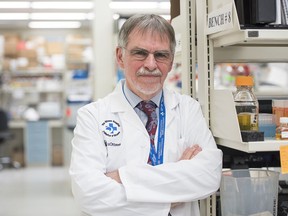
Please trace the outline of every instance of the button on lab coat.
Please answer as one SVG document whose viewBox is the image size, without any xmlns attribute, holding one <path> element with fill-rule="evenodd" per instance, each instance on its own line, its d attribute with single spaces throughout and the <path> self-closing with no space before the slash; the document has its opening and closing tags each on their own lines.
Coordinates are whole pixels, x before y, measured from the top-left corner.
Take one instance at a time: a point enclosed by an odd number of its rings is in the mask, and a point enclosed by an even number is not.
<svg viewBox="0 0 288 216">
<path fill-rule="evenodd" d="M 150 147 L 150 139 L 145 127 L 125 97 L 122 90 L 123 80 L 117 86 L 113 92 L 104 98 L 80 108 L 78 112 L 77 125 L 74 131 L 73 146 L 70 169 L 73 195 L 86 215 L 99 216 L 167 216 L 169 211 L 174 216 L 199 216 L 198 200 L 203 199 L 216 192 L 220 184 L 222 164 L 222 152 L 218 150 L 212 135 L 207 126 L 198 102 L 190 97 L 186 96 L 164 89 L 164 98 L 166 110 L 166 121 L 164 155 L 164 163 L 154 167 L 147 164 Z M 203 150 L 190 160 L 179 160 L 184 150 L 194 144 L 200 145 Z M 104 174 L 113 171 L 118 169 L 122 183 L 121 185 Z M 171 203 L 182 203 L 170 210 Z M 155 140 L 157 142 L 157 131 Z"/>
</svg>

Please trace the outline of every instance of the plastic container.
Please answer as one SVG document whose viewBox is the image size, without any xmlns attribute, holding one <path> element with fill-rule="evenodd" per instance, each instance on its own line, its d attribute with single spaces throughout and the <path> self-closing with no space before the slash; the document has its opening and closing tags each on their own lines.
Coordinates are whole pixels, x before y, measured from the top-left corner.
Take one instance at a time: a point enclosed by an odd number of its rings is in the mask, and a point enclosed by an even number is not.
<svg viewBox="0 0 288 216">
<path fill-rule="evenodd" d="M 222 177 L 220 188 L 221 216 L 277 216 L 278 191 L 279 173 L 277 172 L 265 170 L 252 170 L 245 169 L 241 170 L 232 170 L 223 172 Z"/>
<path fill-rule="evenodd" d="M 241 131 L 258 131 L 258 120 L 259 106 L 258 101 L 255 96 L 253 92 L 253 84 L 254 86 L 253 78 L 250 76 L 237 76 L 235 82 L 237 90 L 236 91 L 234 95 L 234 98 L 237 115 L 240 128 Z"/>
<path fill-rule="evenodd" d="M 264 133 L 264 137 L 267 138 L 275 138 L 276 127 L 275 120 L 275 116 L 273 114 L 267 113 L 259 113 L 259 131 L 265 132 Z"/>
<path fill-rule="evenodd" d="M 279 125 L 280 127 L 280 117 L 288 117 L 288 100 L 274 99 L 272 101 L 272 111 L 275 116 L 275 120 L 277 128 Z"/>
<path fill-rule="evenodd" d="M 288 117 L 280 117 L 280 126 L 276 128 L 276 140 L 288 140 Z"/>
</svg>

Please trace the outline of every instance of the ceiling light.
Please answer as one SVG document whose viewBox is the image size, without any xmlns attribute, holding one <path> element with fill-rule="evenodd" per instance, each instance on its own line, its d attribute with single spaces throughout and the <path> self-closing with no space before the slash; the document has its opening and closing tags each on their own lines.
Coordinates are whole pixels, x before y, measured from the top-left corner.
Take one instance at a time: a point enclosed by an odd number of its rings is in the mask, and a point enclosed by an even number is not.
<svg viewBox="0 0 288 216">
<path fill-rule="evenodd" d="M 21 1 L 17 2 L 3 1 L 5 2 L 1 1 L 0 4 L 0 8 L 3 9 L 3 8 L 8 9 L 17 9 L 30 8 L 30 2 L 25 2 Z"/>
<path fill-rule="evenodd" d="M 165 9 L 170 10 L 171 5 L 170 2 L 158 2 L 158 8 L 161 9 Z"/>
<path fill-rule="evenodd" d="M 58 28 L 56 29 L 62 28 L 60 29 L 67 28 L 80 28 L 81 26 L 81 22 L 75 22 L 77 21 L 71 22 L 73 21 L 54 22 L 42 21 L 44 22 L 37 21 L 33 21 L 28 24 L 28 26 L 31 28 Z"/>
<path fill-rule="evenodd" d="M 86 20 L 87 18 L 87 14 L 85 13 L 33 13 L 30 15 L 30 19 L 33 20 Z"/>
<path fill-rule="evenodd" d="M 28 20 L 29 18 L 29 13 L 0 13 L 0 20 Z"/>
<path fill-rule="evenodd" d="M 159 5 L 155 2 L 111 2 L 109 5 L 111 9 L 156 9 L 158 6 Z"/>
<path fill-rule="evenodd" d="M 70 1 L 63 2 L 59 2 L 55 1 L 51 2 L 47 1 L 48 2 L 32 2 L 31 4 L 31 8 L 36 9 L 92 9 L 93 7 L 94 6 L 92 1 L 82 2 L 73 2 L 75 1 L 68 2 Z"/>
<path fill-rule="evenodd" d="M 94 13 L 89 13 L 85 14 L 87 15 L 87 20 L 93 20 L 94 18 Z"/>
</svg>

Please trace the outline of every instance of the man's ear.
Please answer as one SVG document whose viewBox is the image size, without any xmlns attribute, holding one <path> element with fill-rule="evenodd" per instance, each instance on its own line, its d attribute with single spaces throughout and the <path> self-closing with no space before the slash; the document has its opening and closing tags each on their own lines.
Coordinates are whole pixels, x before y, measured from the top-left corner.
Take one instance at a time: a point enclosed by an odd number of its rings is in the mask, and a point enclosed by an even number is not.
<svg viewBox="0 0 288 216">
<path fill-rule="evenodd" d="M 116 56 L 117 62 L 120 68 L 123 69 L 124 67 L 123 55 L 123 51 L 122 48 L 118 47 L 116 49 Z"/>
</svg>

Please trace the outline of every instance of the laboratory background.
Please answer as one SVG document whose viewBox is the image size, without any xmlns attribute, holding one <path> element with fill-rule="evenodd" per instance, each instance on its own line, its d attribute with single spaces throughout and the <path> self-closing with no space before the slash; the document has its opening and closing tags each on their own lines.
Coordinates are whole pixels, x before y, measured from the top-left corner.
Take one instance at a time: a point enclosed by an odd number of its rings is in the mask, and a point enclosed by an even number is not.
<svg viewBox="0 0 288 216">
<path fill-rule="evenodd" d="M 115 48 L 117 44 L 117 34 L 122 25 L 131 15 L 139 13 L 154 13 L 162 16 L 174 26 L 177 42 L 174 62 L 165 84 L 169 88 L 195 98 L 200 102 L 203 114 L 215 138 L 217 145 L 223 152 L 223 176 L 219 191 L 207 199 L 199 201 L 201 216 L 250 215 L 288 215 L 288 34 L 288 0 L 255 0 L 251 1 L 239 0 L 129 0 L 125 1 L 119 0 L 49 0 L 12 0 L 0 2 L 0 216 L 80 216 L 80 211 L 72 195 L 68 170 L 70 162 L 71 146 L 77 111 L 81 106 L 105 96 L 113 90 L 119 80 L 125 78 L 115 59 Z M 250 91 L 251 95 L 243 101 L 236 99 L 236 94 Z M 249 77 L 249 81 L 238 77 Z"/>
</svg>

